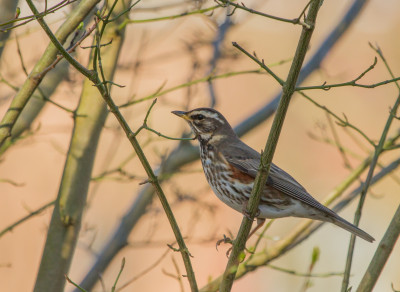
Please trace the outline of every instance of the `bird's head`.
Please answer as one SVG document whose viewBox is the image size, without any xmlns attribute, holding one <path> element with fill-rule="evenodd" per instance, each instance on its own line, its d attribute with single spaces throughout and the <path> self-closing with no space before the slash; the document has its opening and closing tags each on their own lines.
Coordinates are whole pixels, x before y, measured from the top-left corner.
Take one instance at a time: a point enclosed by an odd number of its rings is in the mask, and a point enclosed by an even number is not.
<svg viewBox="0 0 400 292">
<path fill-rule="evenodd" d="M 205 141 L 210 142 L 213 138 L 215 142 L 230 135 L 235 135 L 231 127 L 227 121 L 222 114 L 215 110 L 210 108 L 198 108 L 190 111 L 172 111 L 172 113 L 182 118 L 187 121 L 193 131 L 200 142 Z"/>
</svg>

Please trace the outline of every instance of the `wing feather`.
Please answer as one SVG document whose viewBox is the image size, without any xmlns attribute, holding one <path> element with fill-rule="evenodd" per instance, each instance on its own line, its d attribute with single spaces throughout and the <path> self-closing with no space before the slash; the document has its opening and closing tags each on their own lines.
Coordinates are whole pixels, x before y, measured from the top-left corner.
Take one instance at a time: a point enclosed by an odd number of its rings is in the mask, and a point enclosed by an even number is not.
<svg viewBox="0 0 400 292">
<path fill-rule="evenodd" d="M 314 199 L 301 184 L 296 181 L 293 177 L 279 167 L 272 163 L 271 166 L 267 184 L 268 185 L 276 189 L 289 196 L 329 214 L 337 217 L 336 213 L 332 211 Z M 222 154 L 228 162 L 241 171 L 255 178 L 257 174 L 260 162 L 261 156 L 259 153 L 238 139 L 239 142 L 235 143 L 231 143 L 226 147 L 222 147 Z"/>
</svg>

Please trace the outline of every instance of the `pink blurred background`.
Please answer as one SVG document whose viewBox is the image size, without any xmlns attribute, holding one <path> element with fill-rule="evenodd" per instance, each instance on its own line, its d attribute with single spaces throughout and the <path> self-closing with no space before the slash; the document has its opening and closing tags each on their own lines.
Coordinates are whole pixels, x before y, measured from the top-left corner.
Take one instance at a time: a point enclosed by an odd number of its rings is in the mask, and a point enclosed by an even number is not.
<svg viewBox="0 0 400 292">
<path fill-rule="evenodd" d="M 129 25 L 115 81 L 127 87 L 121 89 L 114 87 L 113 97 L 121 104 L 133 94 L 140 97 L 150 94 L 166 81 L 165 89 L 186 82 L 193 65 L 184 44 L 194 40 L 211 41 L 216 33 L 215 22 L 223 20 L 223 12 L 209 17 L 198 15 L 155 23 Z M 18 187 L 0 182 L 0 230 L 56 197 L 73 124 L 69 114 L 49 104 L 34 125 L 37 132 L 10 149 L 2 159 L 0 166 L 0 179 L 10 179 L 23 185 Z M 230 230 L 235 235 L 243 217 L 219 202 L 206 183 L 200 163 L 196 162 L 184 168 L 185 172 L 176 176 L 164 186 L 168 198 L 174 202 L 176 191 L 195 196 L 200 200 L 196 203 L 184 202 L 173 207 L 182 232 L 186 237 L 199 287 L 223 273 L 227 261 L 225 245 L 216 252 L 214 239 L 203 243 L 201 239 L 220 238 Z M 310 138 L 308 134 L 321 135 L 321 124 L 330 136 L 325 113 L 300 96 L 295 94 L 289 110 L 275 156 L 274 162 L 291 174 L 321 202 L 348 174 L 337 148 Z M 400 73 L 400 1 L 374 1 L 369 3 L 349 31 L 337 44 L 322 64 L 322 68 L 306 80 L 306 85 L 343 82 L 353 79 L 372 64 L 375 54 L 367 42 L 379 45 L 397 77 Z M 109 237 L 138 192 L 140 179 L 124 183 L 108 179 L 90 185 L 89 205 L 84 215 L 83 227 L 69 275 L 76 282 L 80 281 Z M 32 291 L 40 260 L 51 213 L 49 209 L 0 238 L 0 291 Z M 174 240 L 173 234 L 159 203 L 155 198 L 151 211 L 143 217 L 130 236 L 131 245 L 121 251 L 102 276 L 109 291 L 119 270 L 121 259 L 125 256 L 126 264 L 119 283 L 124 283 L 154 263 Z M 374 140 L 378 140 L 387 118 L 389 110 L 398 94 L 396 87 L 392 84 L 372 89 L 346 88 L 309 92 L 312 97 L 339 115 L 343 113 Z M 235 11 L 233 19 L 236 24 L 227 35 L 224 46 L 235 51 L 230 42 L 235 41 L 270 64 L 293 57 L 301 27 Z M 377 239 L 373 244 L 357 239 L 350 285 L 357 287 L 399 203 L 399 185 L 388 177 L 372 187 L 366 201 L 360 226 Z M 218 101 L 217 107 L 234 126 L 263 105 L 279 90 L 278 85 L 269 75 L 244 75 L 213 81 Z M 277 260 L 272 265 L 306 273 L 314 246 L 320 247 L 321 255 L 314 273 L 343 272 L 350 234 L 332 225 L 325 225 L 306 241 Z M 100 140 L 93 176 L 119 165 L 133 150 L 118 128 L 116 120 L 110 114 Z M 305 279 L 264 267 L 235 282 L 233 291 L 299 291 Z M 188 92 L 184 89 L 160 97 L 150 117 L 150 126 L 164 134 L 175 137 L 189 127 L 169 112 L 185 108 Z M 180 275 L 185 273 L 180 254 L 170 253 L 152 270 L 122 291 L 179 291 L 178 282 L 162 271 L 176 274 L 171 257 L 177 261 Z M 325 1 L 321 9 L 309 52 L 310 56 L 348 8 L 348 1 Z M 24 59 L 29 72 L 49 41 L 35 23 L 30 26 L 31 33 L 25 35 L 26 28 L 17 29 Z M 246 5 L 267 13 L 295 19 L 307 1 L 281 1 L 245 1 Z M 24 81 L 14 41 L 7 45 L 0 67 L 2 76 L 19 86 Z M 400 248 L 396 246 L 376 286 L 375 291 L 391 291 L 391 283 L 399 290 Z M 71 81 L 62 83 L 53 98 L 68 108 L 74 108 L 78 102 L 82 77 L 71 69 Z M 159 165 L 160 157 L 175 147 L 178 142 L 163 139 L 144 131 L 139 137 L 142 143 L 152 138 L 144 150 L 154 166 Z M 274 222 L 268 233 L 270 237 L 261 247 L 283 236 L 299 223 L 301 219 L 282 219 Z M 243 137 L 244 141 L 257 150 L 263 149 L 271 122 L 270 120 Z M 220 61 L 217 72 L 257 69 L 257 65 L 244 56 L 239 59 Z M 140 127 L 151 100 L 123 110 L 133 129 Z M 313 278 L 310 291 L 339 291 L 342 277 Z M 189 108 L 209 105 L 207 84 L 203 83 L 193 87 Z M 361 83 L 373 83 L 391 78 L 379 61 L 377 67 L 363 79 Z M 341 129 L 337 128 L 343 144 L 362 156 L 367 155 Z M 133 13 L 139 19 L 176 14 L 180 9 L 171 9 L 163 11 Z M 144 178 L 145 173 L 136 158 L 126 168 L 133 174 Z M 199 60 L 207 61 L 213 54 L 209 45 L 195 52 Z M 358 203 L 354 202 L 339 214 L 351 222 Z M 290 63 L 271 68 L 284 79 Z M 399 155 L 395 151 L 384 156 L 381 163 L 387 164 Z M 1 97 L 13 96 L 7 86 L 0 84 Z M 158 6 L 163 1 L 144 1 L 140 7 Z M 134 244 L 149 239 L 159 243 L 139 247 Z M 0 115 L 4 114 L 9 105 L 10 99 L 0 104 Z M 132 69 L 138 55 L 142 63 L 136 74 Z M 197 78 L 204 77 L 208 67 L 203 66 L 196 73 Z M 203 207 L 205 203 L 216 206 L 213 214 Z M 86 64 L 85 54 L 79 54 L 78 59 Z M 391 133 L 398 129 L 398 121 L 394 121 Z M 63 17 L 59 14 L 48 18 L 54 21 Z M 21 5 L 23 15 L 30 14 L 25 6 Z M 350 159 L 355 168 L 358 164 L 358 159 Z M 67 292 L 74 288 L 67 283 Z M 183 282 L 188 292 L 187 282 L 184 277 Z M 94 291 L 103 291 L 98 285 Z M 54 29 L 61 23 L 55 22 Z"/>
</svg>

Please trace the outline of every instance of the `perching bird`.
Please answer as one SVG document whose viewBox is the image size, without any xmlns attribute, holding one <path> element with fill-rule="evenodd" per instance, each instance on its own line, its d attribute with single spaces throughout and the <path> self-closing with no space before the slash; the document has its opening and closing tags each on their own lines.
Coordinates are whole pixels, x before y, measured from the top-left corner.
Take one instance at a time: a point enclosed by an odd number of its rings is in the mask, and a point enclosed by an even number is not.
<svg viewBox="0 0 400 292">
<path fill-rule="evenodd" d="M 237 211 L 243 213 L 251 194 L 254 182 L 260 163 L 260 154 L 240 140 L 222 114 L 212 108 L 198 108 L 190 111 L 173 111 L 174 114 L 186 120 L 200 143 L 200 152 L 203 169 L 208 182 L 216 195 L 223 202 Z M 267 182 L 259 203 L 257 217 L 258 225 L 251 235 L 263 224 L 266 218 L 297 217 L 308 218 L 332 223 L 370 242 L 374 241 L 373 237 L 339 216 L 334 212 L 317 201 L 290 175 L 272 163 Z"/>
</svg>

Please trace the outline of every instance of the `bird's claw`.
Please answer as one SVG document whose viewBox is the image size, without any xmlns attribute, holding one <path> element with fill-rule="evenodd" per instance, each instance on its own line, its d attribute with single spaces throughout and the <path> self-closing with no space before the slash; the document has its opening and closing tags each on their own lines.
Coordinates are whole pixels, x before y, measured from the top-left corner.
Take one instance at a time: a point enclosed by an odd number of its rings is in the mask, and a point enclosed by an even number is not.
<svg viewBox="0 0 400 292">
<path fill-rule="evenodd" d="M 218 240 L 216 243 L 216 248 L 218 252 L 218 246 L 223 243 L 227 243 L 233 245 L 233 240 L 228 237 L 224 234 L 222 239 Z M 229 255 L 232 250 L 232 246 L 227 250 L 226 255 L 228 259 L 229 257 Z"/>
<path fill-rule="evenodd" d="M 260 215 L 260 209 L 257 209 L 257 213 L 255 214 L 254 219 L 251 215 L 247 210 L 246 208 L 243 208 L 242 212 L 243 216 L 244 216 L 248 219 L 252 221 Z"/>
<path fill-rule="evenodd" d="M 223 243 L 227 244 L 225 243 L 233 244 L 233 241 L 228 237 L 224 234 L 222 239 L 218 240 L 216 243 L 216 249 L 218 252 L 218 246 L 222 244 Z"/>
<path fill-rule="evenodd" d="M 242 204 L 242 212 L 243 216 L 244 216 L 250 220 L 252 221 L 259 216 L 261 212 L 259 208 L 257 208 L 257 211 L 254 217 L 252 217 L 250 213 L 247 210 L 247 206 L 248 202 L 247 201 L 243 201 Z"/>
<path fill-rule="evenodd" d="M 231 252 L 233 248 L 233 240 L 228 237 L 224 234 L 222 239 L 218 240 L 216 243 L 216 249 L 218 252 L 218 246 L 222 244 L 223 243 L 227 243 L 232 245 L 227 251 L 226 254 L 227 258 L 229 258 L 230 252 Z M 255 252 L 250 250 L 245 247 L 245 250 L 251 254 L 252 254 Z"/>
</svg>

